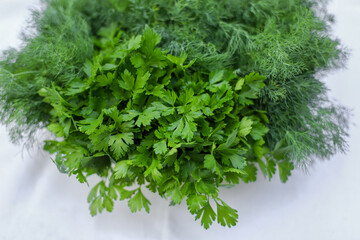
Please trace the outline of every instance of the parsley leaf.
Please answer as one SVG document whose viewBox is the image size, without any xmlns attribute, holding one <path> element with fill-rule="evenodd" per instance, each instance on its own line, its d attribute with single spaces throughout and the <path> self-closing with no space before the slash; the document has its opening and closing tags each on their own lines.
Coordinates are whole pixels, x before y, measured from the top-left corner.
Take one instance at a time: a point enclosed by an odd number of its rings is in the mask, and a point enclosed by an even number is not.
<svg viewBox="0 0 360 240">
<path fill-rule="evenodd" d="M 121 133 L 113 136 L 110 136 L 109 139 L 108 143 L 116 158 L 119 158 L 125 155 L 125 154 L 128 150 L 130 145 L 134 144 L 133 137 L 134 139 L 134 137 L 133 133 Z"/>
<path fill-rule="evenodd" d="M 216 214 L 212 208 L 209 202 L 207 202 L 197 213 L 195 218 L 196 220 L 200 218 L 201 216 L 201 225 L 206 229 L 207 229 L 211 226 L 213 222 L 216 218 Z"/>
<path fill-rule="evenodd" d="M 236 210 L 231 208 L 227 204 L 222 201 L 221 201 L 223 205 L 219 204 L 218 202 L 216 203 L 217 207 L 217 222 L 223 226 L 229 226 L 227 227 L 235 226 L 237 222 L 238 215 Z"/>
<path fill-rule="evenodd" d="M 128 204 L 131 211 L 131 212 L 135 212 L 140 211 L 143 207 L 145 210 L 145 211 L 149 213 L 149 207 L 150 203 L 148 199 L 146 198 L 145 197 L 139 188 L 136 194 L 129 200 Z"/>
</svg>

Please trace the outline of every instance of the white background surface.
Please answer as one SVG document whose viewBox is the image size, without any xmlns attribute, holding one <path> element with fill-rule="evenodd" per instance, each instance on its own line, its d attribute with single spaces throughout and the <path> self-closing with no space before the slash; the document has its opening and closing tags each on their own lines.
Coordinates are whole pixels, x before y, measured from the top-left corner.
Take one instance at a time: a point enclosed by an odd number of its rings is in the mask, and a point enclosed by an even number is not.
<svg viewBox="0 0 360 240">
<path fill-rule="evenodd" d="M 9 141 L 5 128 L 0 126 L 0 240 L 47 239 L 118 239 L 190 240 L 197 239 L 296 240 L 339 240 L 360 240 L 360 234 L 360 132 L 357 126 L 351 126 L 350 152 L 346 155 L 336 155 L 329 161 L 317 162 L 307 174 L 301 171 L 294 172 L 287 184 L 281 184 L 277 175 L 269 184 L 260 174 L 257 183 L 241 184 L 235 188 L 222 190 L 221 195 L 228 204 L 238 210 L 239 220 L 237 226 L 230 229 L 221 227 L 215 223 L 209 230 L 205 231 L 187 210 L 185 204 L 170 208 L 167 201 L 151 193 L 146 193 L 152 204 L 150 215 L 144 212 L 131 214 L 125 202 L 117 202 L 113 213 L 104 212 L 94 218 L 90 216 L 86 199 L 90 189 L 87 185 L 78 183 L 76 179 L 59 173 L 47 155 L 38 151 L 22 153 L 21 147 L 12 145 Z M 346 69 L 334 72 L 324 78 L 331 90 L 331 95 L 341 103 L 353 109 L 352 122 L 357 123 L 360 119 L 360 0 L 333 0 L 329 6 L 330 13 L 334 13 L 337 21 L 333 31 L 352 52 Z M 19 45 L 18 35 L 29 16 L 29 7 L 36 6 L 38 0 L 0 0 L 0 50 Z M 90 183 L 94 184 L 97 180 L 91 178 Z"/>
</svg>

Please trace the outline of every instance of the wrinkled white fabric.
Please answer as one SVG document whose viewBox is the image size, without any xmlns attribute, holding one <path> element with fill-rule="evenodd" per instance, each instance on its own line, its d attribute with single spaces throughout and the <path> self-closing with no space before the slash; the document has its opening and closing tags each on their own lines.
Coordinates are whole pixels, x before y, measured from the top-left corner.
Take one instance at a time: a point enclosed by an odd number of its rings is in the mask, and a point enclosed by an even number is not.
<svg viewBox="0 0 360 240">
<path fill-rule="evenodd" d="M 185 204 L 173 207 L 168 207 L 169 202 L 149 192 L 144 192 L 152 203 L 150 215 L 144 212 L 132 214 L 128 208 L 126 202 L 117 202 L 113 213 L 105 212 L 95 217 L 90 216 L 86 199 L 90 189 L 87 185 L 78 183 L 76 179 L 59 173 L 47 154 L 33 149 L 30 155 L 26 150 L 22 153 L 21 147 L 11 144 L 3 125 L 0 129 L 0 240 L 13 240 L 34 239 L 38 240 L 57 239 L 104 239 L 108 240 L 117 239 L 181 240 L 204 239 L 289 240 L 317 240 L 321 239 L 334 240 L 342 239 L 351 240 L 360 239 L 359 217 L 360 213 L 360 173 L 360 131 L 358 126 L 351 126 L 350 150 L 348 154 L 335 156 L 329 161 L 317 162 L 309 171 L 309 175 L 301 171 L 294 172 L 286 184 L 281 184 L 277 176 L 269 183 L 260 176 L 256 183 L 239 185 L 231 189 L 223 189 L 220 194 L 228 204 L 238 210 L 239 220 L 237 226 L 230 229 L 222 227 L 215 223 L 209 230 L 205 231 L 187 210 Z M 334 13 L 337 20 L 334 32 L 351 51 L 347 69 L 332 72 L 324 79 L 331 90 L 331 95 L 345 105 L 353 109 L 353 122 L 360 123 L 360 66 L 360 32 L 358 26 L 360 19 L 360 2 L 356 0 L 334 0 L 330 5 L 330 12 Z M 39 0 L 0 0 L 0 50 L 19 45 L 19 33 L 29 15 L 28 9 L 38 4 Z M 96 177 L 89 180 L 92 187 L 97 181 Z"/>
</svg>

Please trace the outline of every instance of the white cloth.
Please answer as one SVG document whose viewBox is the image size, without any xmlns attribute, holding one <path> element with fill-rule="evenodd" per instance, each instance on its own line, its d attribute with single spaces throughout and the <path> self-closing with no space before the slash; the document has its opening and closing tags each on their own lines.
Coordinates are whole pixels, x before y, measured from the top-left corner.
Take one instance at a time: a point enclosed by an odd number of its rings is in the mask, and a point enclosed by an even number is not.
<svg viewBox="0 0 360 240">
<path fill-rule="evenodd" d="M 347 155 L 336 155 L 329 161 L 317 162 L 308 174 L 298 171 L 294 172 L 286 184 L 280 183 L 278 175 L 269 183 L 260 174 L 256 183 L 242 184 L 232 189 L 223 189 L 220 194 L 228 204 L 238 210 L 239 220 L 237 226 L 230 229 L 221 227 L 216 223 L 208 230 L 204 230 L 187 210 L 185 204 L 173 207 L 168 207 L 169 202 L 149 192 L 145 192 L 152 204 L 150 215 L 144 212 L 132 214 L 128 208 L 126 202 L 117 202 L 112 213 L 105 212 L 95 217 L 90 216 L 86 199 L 90 189 L 87 185 L 78 183 L 76 179 L 59 173 L 47 154 L 34 151 L 30 154 L 25 151 L 22 158 L 21 147 L 12 145 L 9 141 L 4 127 L 0 127 L 0 240 L 13 240 L 34 239 L 38 240 L 53 239 L 67 240 L 72 239 L 135 239 L 163 240 L 204 239 L 289 240 L 317 240 L 321 239 L 334 240 L 342 239 L 351 240 L 360 239 L 359 217 L 360 213 L 360 173 L 360 129 L 356 126 L 351 126 L 350 151 Z M 337 20 L 334 33 L 347 46 L 352 50 L 347 69 L 330 73 L 324 80 L 332 90 L 331 94 L 343 104 L 350 107 L 354 110 L 353 122 L 360 123 L 360 80 L 360 33 L 358 25 L 360 21 L 360 2 L 356 0 L 336 0 L 331 3 L 330 12 L 334 13 Z M 0 49 L 19 45 L 18 35 L 29 15 L 28 8 L 39 2 L 35 0 L 0 0 Z M 98 180 L 92 177 L 89 182 L 93 186 Z"/>
</svg>

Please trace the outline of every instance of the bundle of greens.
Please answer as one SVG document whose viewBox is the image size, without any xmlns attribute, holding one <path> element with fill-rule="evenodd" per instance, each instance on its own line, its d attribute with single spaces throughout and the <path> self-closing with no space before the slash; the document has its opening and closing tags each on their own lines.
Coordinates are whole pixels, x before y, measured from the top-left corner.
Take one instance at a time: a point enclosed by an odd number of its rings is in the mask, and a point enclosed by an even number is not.
<svg viewBox="0 0 360 240">
<path fill-rule="evenodd" d="M 223 226 L 235 226 L 238 213 L 219 198 L 219 187 L 244 182 L 256 181 L 257 168 L 270 180 L 278 167 L 281 181 L 285 182 L 295 166 L 305 166 L 315 158 L 328 158 L 337 152 L 345 152 L 348 122 L 346 108 L 335 105 L 329 101 L 325 84 L 318 79 L 320 73 L 341 66 L 346 55 L 339 42 L 328 36 L 332 19 L 320 4 L 310 0 L 223 0 L 106 0 L 102 1 L 78 0 L 48 0 L 43 2 L 43 10 L 34 11 L 32 25 L 23 35 L 23 45 L 20 50 L 11 49 L 4 52 L 0 64 L 0 120 L 9 127 L 10 135 L 15 143 L 24 139 L 33 140 L 37 130 L 45 128 L 53 132 L 56 138 L 45 141 L 44 149 L 54 155 L 53 160 L 60 172 L 75 175 L 81 183 L 87 182 L 87 177 L 94 174 L 103 178 L 89 193 L 90 212 L 93 216 L 104 209 L 112 212 L 114 201 L 129 199 L 128 204 L 133 213 L 144 208 L 148 213 L 150 203 L 143 194 L 142 187 L 171 200 L 171 205 L 180 203 L 185 199 L 189 210 L 207 229 L 215 219 Z"/>
</svg>

